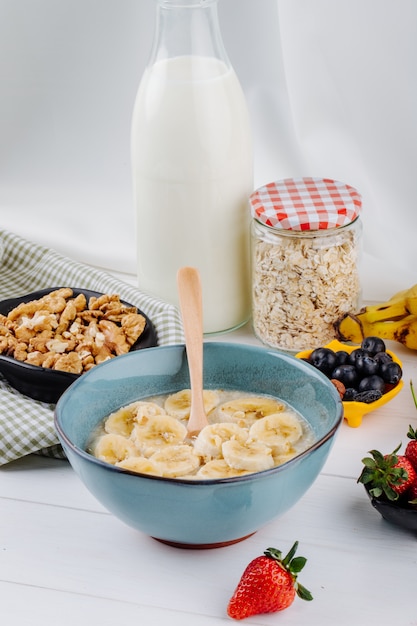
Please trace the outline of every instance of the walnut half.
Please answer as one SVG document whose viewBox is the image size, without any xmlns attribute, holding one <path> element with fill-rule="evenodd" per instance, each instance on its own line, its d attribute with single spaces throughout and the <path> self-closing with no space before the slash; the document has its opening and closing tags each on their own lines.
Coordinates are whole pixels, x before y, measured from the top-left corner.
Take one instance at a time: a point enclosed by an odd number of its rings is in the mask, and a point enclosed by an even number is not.
<svg viewBox="0 0 417 626">
<path fill-rule="evenodd" d="M 87 300 L 83 293 L 75 296 L 71 288 L 63 288 L 54 291 L 37 300 L 19 304 L 6 316 L 0 314 L 0 354 L 6 354 L 24 362 L 62 371 L 81 374 L 100 362 L 128 352 L 145 330 L 146 320 L 134 307 L 123 304 L 118 294 L 104 294 Z"/>
</svg>

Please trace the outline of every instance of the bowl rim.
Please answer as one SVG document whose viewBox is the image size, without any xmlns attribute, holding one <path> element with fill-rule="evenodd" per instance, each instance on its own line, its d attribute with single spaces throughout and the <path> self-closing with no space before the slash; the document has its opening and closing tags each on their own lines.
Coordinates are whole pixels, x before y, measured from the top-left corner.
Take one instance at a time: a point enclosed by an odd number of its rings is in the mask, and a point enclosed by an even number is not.
<svg viewBox="0 0 417 626">
<path fill-rule="evenodd" d="M 343 404 L 335 387 L 324 374 L 316 369 L 315 376 L 324 382 L 335 398 L 337 414 L 335 422 L 329 431 L 305 450 L 296 456 L 281 464 L 268 469 L 233 477 L 206 479 L 188 479 L 179 477 L 171 478 L 136 472 L 107 463 L 98 459 L 71 441 L 61 426 L 59 418 L 59 411 L 67 396 L 74 387 L 85 383 L 88 372 L 83 377 L 79 377 L 62 395 L 54 409 L 54 423 L 56 431 L 64 443 L 73 453 L 82 458 L 109 471 L 161 482 L 165 482 L 169 484 L 190 485 L 210 485 L 252 481 L 262 477 L 274 474 L 284 470 L 289 464 L 297 464 L 306 456 L 320 448 L 335 436 L 343 421 Z M 307 373 L 311 374 L 311 366 L 292 355 L 262 347 L 239 343 L 210 341 L 203 344 L 218 347 L 229 347 L 247 349 L 251 352 L 265 351 L 275 357 L 297 362 L 297 367 L 301 366 Z M 155 351 L 176 350 L 186 351 L 185 344 L 177 344 L 173 345 L 166 345 L 143 349 L 139 352 L 145 355 L 150 350 Z M 97 371 L 109 362 L 105 362 L 92 368 Z M 132 358 L 133 352 L 118 357 L 121 358 Z"/>
</svg>

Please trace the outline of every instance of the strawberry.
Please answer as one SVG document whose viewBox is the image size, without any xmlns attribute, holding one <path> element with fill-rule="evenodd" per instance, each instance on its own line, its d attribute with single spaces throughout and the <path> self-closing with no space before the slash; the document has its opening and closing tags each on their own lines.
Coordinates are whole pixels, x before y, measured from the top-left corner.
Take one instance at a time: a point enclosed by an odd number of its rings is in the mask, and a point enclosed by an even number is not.
<svg viewBox="0 0 417 626">
<path fill-rule="evenodd" d="M 274 548 L 268 548 L 263 555 L 252 560 L 246 568 L 228 604 L 227 611 L 229 617 L 238 620 L 257 614 L 276 612 L 284 609 L 290 606 L 294 600 L 296 594 L 304 600 L 313 600 L 310 592 L 297 582 L 297 575 L 303 568 L 306 562 L 305 557 L 294 557 L 299 542 L 295 542 L 288 554 L 283 559 L 281 551 Z"/>
<path fill-rule="evenodd" d="M 417 509 L 417 479 L 409 488 L 408 492 L 407 490 L 407 495 L 408 503 L 412 508 Z"/>
<path fill-rule="evenodd" d="M 413 429 L 410 424 L 407 436 L 410 440 L 407 445 L 405 451 L 405 455 L 413 466 L 417 472 L 417 429 Z"/>
<path fill-rule="evenodd" d="M 407 436 L 410 440 L 406 446 L 405 455 L 409 460 L 417 472 L 417 429 L 413 429 L 411 425 L 409 425 L 409 429 L 407 433 Z M 414 389 L 412 380 L 410 380 L 410 387 L 413 400 L 417 409 L 417 398 Z"/>
<path fill-rule="evenodd" d="M 363 483 L 366 487 L 371 495 L 378 498 L 382 496 L 389 500 L 394 501 L 398 500 L 400 496 L 406 493 L 412 484 L 417 481 L 417 473 L 408 458 L 404 455 L 396 455 L 401 446 L 401 443 L 391 454 L 383 455 L 377 450 L 370 451 L 371 457 L 367 457 L 362 460 L 364 467 L 357 481 Z"/>
</svg>

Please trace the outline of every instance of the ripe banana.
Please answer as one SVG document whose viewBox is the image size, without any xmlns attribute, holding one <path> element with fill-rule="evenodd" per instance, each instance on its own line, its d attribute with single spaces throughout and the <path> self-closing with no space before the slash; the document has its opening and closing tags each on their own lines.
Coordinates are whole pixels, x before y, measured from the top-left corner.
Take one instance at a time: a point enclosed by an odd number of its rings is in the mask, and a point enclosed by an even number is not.
<svg viewBox="0 0 417 626">
<path fill-rule="evenodd" d="M 282 455 L 289 452 L 292 444 L 296 443 L 304 433 L 300 422 L 295 415 L 288 412 L 282 412 L 267 416 L 256 421 L 251 427 L 249 431 L 249 436 L 250 440 L 261 442 L 271 448 L 274 456 Z"/>
<path fill-rule="evenodd" d="M 183 443 L 187 435 L 187 431 L 186 426 L 174 417 L 164 414 L 149 416 L 142 416 L 142 418 L 137 420 L 132 431 L 131 439 L 136 447 L 144 457 L 149 457 L 155 452 L 160 449 L 177 444 Z"/>
<path fill-rule="evenodd" d="M 285 410 L 283 403 L 276 399 L 263 396 L 247 396 L 249 397 L 229 401 L 224 403 L 218 407 L 217 412 L 219 421 L 224 422 L 234 422 L 241 426 L 249 426 L 257 420 L 265 416 Z"/>
<path fill-rule="evenodd" d="M 390 321 L 403 318 L 409 315 L 417 315 L 417 284 L 410 288 L 399 292 L 395 294 L 387 301 L 376 305 L 372 305 L 365 307 L 367 315 L 367 319 L 370 323 L 378 321 Z"/>
<path fill-rule="evenodd" d="M 164 404 L 165 411 L 178 419 L 188 419 L 190 414 L 191 400 L 191 393 L 190 389 L 185 389 L 168 396 Z M 215 408 L 219 401 L 218 395 L 215 391 L 209 390 L 203 390 L 203 401 L 206 413 L 208 414 Z"/>
<path fill-rule="evenodd" d="M 234 423 L 226 423 L 218 423 L 210 424 L 201 430 L 194 442 L 194 447 L 195 453 L 199 455 L 206 462 L 214 459 L 218 459 L 222 457 L 222 446 L 224 442 L 230 439 L 234 439 L 241 443 L 245 443 L 248 437 L 249 431 Z"/>
<path fill-rule="evenodd" d="M 389 300 L 383 303 L 364 307 L 357 313 L 349 313 L 342 317 L 335 325 L 338 338 L 342 341 L 350 341 L 360 344 L 365 337 L 374 336 L 398 342 L 410 349 L 417 350 L 417 284 L 409 289 L 397 293 Z"/>
<path fill-rule="evenodd" d="M 228 440 L 222 444 L 222 450 L 224 459 L 229 466 L 235 469 L 253 472 L 261 471 L 270 468 L 274 466 L 274 461 L 271 448 L 260 442 L 249 442 L 242 444 L 235 440 Z"/>
</svg>

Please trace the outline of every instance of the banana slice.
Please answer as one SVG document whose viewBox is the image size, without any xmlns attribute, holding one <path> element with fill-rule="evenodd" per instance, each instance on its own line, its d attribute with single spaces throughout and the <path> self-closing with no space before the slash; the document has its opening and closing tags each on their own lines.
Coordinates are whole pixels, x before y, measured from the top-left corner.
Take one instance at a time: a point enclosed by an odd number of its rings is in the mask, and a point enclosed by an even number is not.
<svg viewBox="0 0 417 626">
<path fill-rule="evenodd" d="M 145 416 L 137 420 L 132 431 L 131 438 L 137 448 L 143 456 L 149 457 L 159 449 L 163 450 L 164 447 L 182 443 L 187 435 L 187 429 L 179 420 L 166 414 L 161 415 Z"/>
<path fill-rule="evenodd" d="M 118 467 L 129 470 L 134 472 L 154 475 L 158 476 L 162 475 L 158 466 L 153 462 L 149 459 L 141 456 L 134 457 L 130 457 L 114 464 Z"/>
<path fill-rule="evenodd" d="M 260 442 L 249 442 L 242 444 L 235 440 L 230 440 L 223 443 L 222 450 L 224 459 L 229 466 L 235 469 L 242 470 L 246 470 L 250 472 L 256 472 L 268 469 L 274 466 L 274 461 L 271 448 Z"/>
<path fill-rule="evenodd" d="M 130 436 L 134 426 L 135 419 L 140 418 L 144 415 L 150 416 L 164 413 L 163 408 L 153 402 L 137 401 L 119 409 L 110 415 L 106 420 L 104 428 L 107 433 L 119 434 L 128 437 Z"/>
<path fill-rule="evenodd" d="M 200 466 L 200 460 L 198 456 L 194 454 L 192 446 L 185 444 L 179 445 L 171 445 L 157 451 L 150 457 L 150 461 L 156 465 L 162 476 L 172 478 L 185 476 L 189 474 L 193 474 Z"/>
<path fill-rule="evenodd" d="M 191 402 L 191 389 L 185 389 L 176 393 L 169 395 L 165 401 L 164 406 L 166 412 L 180 420 L 189 419 Z M 215 391 L 209 390 L 203 390 L 203 400 L 205 409 L 207 414 L 211 412 L 217 405 L 219 401 L 219 396 Z"/>
<path fill-rule="evenodd" d="M 166 413 L 163 407 L 159 405 L 155 402 L 147 401 L 139 401 L 135 403 L 136 407 L 136 421 L 141 421 L 143 417 L 152 417 L 156 415 L 165 415 Z"/>
<path fill-rule="evenodd" d="M 285 453 L 282 453 L 277 455 L 273 454 L 274 461 L 274 465 L 276 466 L 281 465 L 286 462 L 293 458 L 298 454 L 296 450 L 294 448 L 290 447 Z"/>
<path fill-rule="evenodd" d="M 194 449 L 195 453 L 202 457 L 205 462 L 222 457 L 222 444 L 229 439 L 235 439 L 241 443 L 245 443 L 248 437 L 249 431 L 241 427 L 235 423 L 218 423 L 210 424 L 201 430 L 194 442 Z"/>
<path fill-rule="evenodd" d="M 233 477 L 245 475 L 251 472 L 250 471 L 241 469 L 236 469 L 229 466 L 224 459 L 213 459 L 201 467 L 198 471 L 194 478 L 207 479 L 215 479 Z"/>
<path fill-rule="evenodd" d="M 249 434 L 250 440 L 258 441 L 268 446 L 272 449 L 273 455 L 277 455 L 288 452 L 292 444 L 296 443 L 301 437 L 303 433 L 303 429 L 299 420 L 294 414 L 287 411 L 282 412 L 269 415 L 258 420 L 250 427 Z"/>
<path fill-rule="evenodd" d="M 234 422 L 240 425 L 249 425 L 253 423 L 258 419 L 270 414 L 277 413 L 285 409 L 285 405 L 277 399 L 259 396 L 247 396 L 249 397 L 228 401 L 218 407 L 217 412 L 220 422 Z"/>
<path fill-rule="evenodd" d="M 118 434 L 108 433 L 99 437 L 97 442 L 94 447 L 93 452 L 94 456 L 101 460 L 111 464 L 115 464 L 137 454 L 137 451 L 132 441 Z"/>
</svg>

